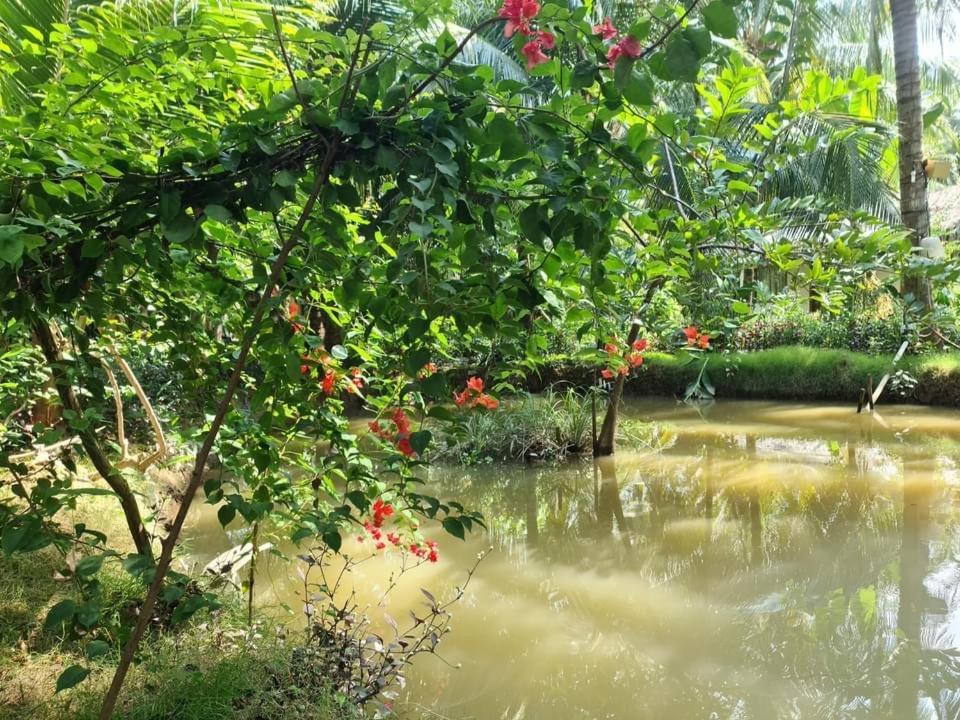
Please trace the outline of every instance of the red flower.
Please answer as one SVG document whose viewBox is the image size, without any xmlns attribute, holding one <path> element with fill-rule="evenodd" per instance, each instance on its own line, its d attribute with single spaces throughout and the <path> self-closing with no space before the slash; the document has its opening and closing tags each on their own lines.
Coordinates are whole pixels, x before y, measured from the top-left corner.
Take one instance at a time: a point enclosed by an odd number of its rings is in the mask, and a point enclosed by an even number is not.
<svg viewBox="0 0 960 720">
<path fill-rule="evenodd" d="M 385 518 L 392 516 L 394 513 L 394 509 L 392 505 L 383 501 L 382 498 L 378 498 L 373 505 L 374 523 L 376 527 L 381 527 Z"/>
<path fill-rule="evenodd" d="M 634 59 L 639 58 L 643 51 L 639 42 L 634 38 L 630 36 L 626 36 L 610 47 L 607 54 L 607 58 L 608 64 L 611 69 L 615 67 L 617 61 L 621 56 Z"/>
<path fill-rule="evenodd" d="M 643 339 L 640 339 L 635 341 L 632 345 L 632 349 L 636 352 L 643 352 L 647 348 L 648 344 L 647 340 Z"/>
<path fill-rule="evenodd" d="M 469 392 L 466 388 L 460 393 L 454 392 L 453 395 L 454 400 L 457 406 L 461 406 L 465 404 L 469 396 Z"/>
<path fill-rule="evenodd" d="M 322 381 L 321 388 L 324 394 L 328 396 L 332 395 L 335 389 L 336 375 L 333 371 L 326 373 Z"/>
<path fill-rule="evenodd" d="M 518 31 L 523 35 L 531 35 L 530 23 L 540 11 L 540 4 L 535 0 L 505 0 L 499 11 L 499 17 L 507 20 L 504 29 L 504 37 L 512 37 L 514 33 Z"/>
<path fill-rule="evenodd" d="M 468 389 L 474 392 L 478 393 L 482 393 L 484 388 L 484 384 L 483 380 L 479 377 L 474 376 L 468 380 L 466 385 Z"/>
<path fill-rule="evenodd" d="M 644 360 L 643 356 L 636 352 L 629 355 L 628 360 L 630 367 L 635 368 L 640 366 L 643 364 Z"/>
<path fill-rule="evenodd" d="M 394 533 L 387 533 L 387 540 L 395 546 L 399 546 L 401 541 L 400 536 Z"/>
<path fill-rule="evenodd" d="M 704 349 L 708 349 L 710 346 L 710 340 L 709 336 L 705 334 L 700 334 L 697 339 L 697 342 L 700 348 Z"/>
<path fill-rule="evenodd" d="M 609 380 L 613 379 L 614 374 L 609 368 L 605 368 L 601 371 L 601 375 L 604 379 Z"/>
<path fill-rule="evenodd" d="M 397 444 L 397 449 L 407 457 L 412 457 L 416 455 L 416 451 L 412 447 L 408 438 L 404 437 L 399 440 Z"/>
<path fill-rule="evenodd" d="M 300 367 L 300 371 L 301 375 L 305 375 L 309 373 L 310 369 L 310 366 L 306 364 L 301 364 Z"/>
<path fill-rule="evenodd" d="M 377 550 L 381 550 L 385 548 L 386 544 L 385 543 L 381 541 L 376 543 L 375 547 Z"/>
<path fill-rule="evenodd" d="M 410 422 L 402 408 L 397 408 L 392 414 L 391 418 L 397 428 L 398 433 L 402 435 L 409 435 L 410 429 Z"/>
<path fill-rule="evenodd" d="M 593 26 L 592 31 L 594 35 L 599 35 L 604 40 L 610 40 L 617 36 L 618 32 L 617 28 L 612 23 L 611 18 L 605 18 L 602 23 Z"/>
<path fill-rule="evenodd" d="M 427 550 L 422 547 L 416 543 L 411 543 L 409 547 L 410 552 L 414 555 L 419 558 L 424 558 L 427 554 Z"/>
<path fill-rule="evenodd" d="M 618 353 L 618 347 L 615 343 L 609 342 L 604 345 L 604 349 L 608 354 L 613 355 Z"/>
<path fill-rule="evenodd" d="M 694 326 L 689 326 L 684 328 L 682 332 L 686 336 L 688 344 L 693 344 L 696 340 L 699 334 L 698 329 Z"/>
<path fill-rule="evenodd" d="M 439 556 L 437 550 L 430 550 L 427 556 L 428 561 L 432 563 L 437 563 Z"/>
<path fill-rule="evenodd" d="M 301 309 L 299 303 L 293 300 L 288 303 L 288 317 L 292 319 L 296 317 L 300 314 Z"/>
<path fill-rule="evenodd" d="M 291 327 L 295 333 L 302 333 L 304 330 L 304 326 L 301 324 L 296 322 L 292 322 Z"/>
</svg>

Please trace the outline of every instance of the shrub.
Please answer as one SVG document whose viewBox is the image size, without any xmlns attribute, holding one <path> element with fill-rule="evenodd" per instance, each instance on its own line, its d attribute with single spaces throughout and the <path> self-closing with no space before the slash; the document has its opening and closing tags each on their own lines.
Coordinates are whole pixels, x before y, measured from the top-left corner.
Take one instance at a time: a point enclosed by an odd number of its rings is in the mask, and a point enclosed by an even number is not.
<svg viewBox="0 0 960 720">
<path fill-rule="evenodd" d="M 897 314 L 884 317 L 850 314 L 835 316 L 791 312 L 770 316 L 759 316 L 743 324 L 735 333 L 733 339 L 733 349 L 747 351 L 763 350 L 778 347 L 796 345 L 810 347 L 849 350 L 885 354 L 894 354 L 904 340 L 910 338 Z"/>
</svg>

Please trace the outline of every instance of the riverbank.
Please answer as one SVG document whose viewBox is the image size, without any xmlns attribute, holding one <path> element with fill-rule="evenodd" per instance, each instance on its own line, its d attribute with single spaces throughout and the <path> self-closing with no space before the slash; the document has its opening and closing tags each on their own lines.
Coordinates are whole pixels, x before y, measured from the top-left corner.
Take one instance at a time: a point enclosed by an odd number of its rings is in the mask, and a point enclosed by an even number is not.
<svg viewBox="0 0 960 720">
<path fill-rule="evenodd" d="M 860 389 L 866 386 L 869 375 L 877 385 L 883 375 L 893 369 L 892 357 L 846 351 L 789 346 L 762 351 L 709 354 L 706 372 L 717 398 L 857 403 Z M 923 404 L 960 407 L 960 353 L 931 353 L 904 357 L 895 367 L 908 375 L 907 382 L 889 384 L 880 402 Z M 686 387 L 699 376 L 703 356 L 693 359 L 669 354 L 652 352 L 646 354 L 643 369 L 628 378 L 625 394 L 643 396 L 682 396 Z M 557 383 L 585 387 L 593 382 L 593 371 L 589 368 L 562 364 L 551 367 L 530 390 Z"/>
</svg>

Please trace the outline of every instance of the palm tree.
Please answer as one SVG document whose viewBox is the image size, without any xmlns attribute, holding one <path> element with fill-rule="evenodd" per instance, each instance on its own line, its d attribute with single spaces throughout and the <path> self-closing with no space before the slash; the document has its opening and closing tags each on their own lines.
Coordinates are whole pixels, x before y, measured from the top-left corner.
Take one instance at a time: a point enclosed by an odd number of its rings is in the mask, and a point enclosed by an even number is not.
<svg viewBox="0 0 960 720">
<path fill-rule="evenodd" d="M 903 225 L 911 231 L 911 241 L 915 247 L 929 234 L 929 216 L 926 192 L 926 178 L 923 165 L 923 113 L 921 101 L 920 66 L 917 26 L 917 0 L 891 0 L 890 4 L 894 31 L 894 53 L 899 141 L 900 208 Z M 932 299 L 929 284 L 916 277 L 910 277 L 904 281 L 904 292 L 921 301 L 926 310 L 932 309 Z"/>
</svg>

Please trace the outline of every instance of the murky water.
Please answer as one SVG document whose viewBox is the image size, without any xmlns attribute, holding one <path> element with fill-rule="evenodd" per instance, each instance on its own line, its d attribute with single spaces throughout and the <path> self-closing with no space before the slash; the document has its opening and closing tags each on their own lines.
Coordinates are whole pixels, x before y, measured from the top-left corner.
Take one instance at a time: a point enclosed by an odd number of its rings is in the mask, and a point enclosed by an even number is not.
<svg viewBox="0 0 960 720">
<path fill-rule="evenodd" d="M 557 467 L 485 466 L 471 469 L 439 467 L 430 475 L 437 492 L 485 513 L 490 533 L 473 533 L 465 543 L 435 532 L 442 545 L 442 562 L 422 568 L 390 597 L 393 615 L 423 599 L 418 587 L 449 594 L 480 549 L 494 546 L 454 611 L 453 633 L 441 645 L 444 660 L 420 657 L 399 705 L 415 717 L 417 708 L 427 708 L 438 717 L 490 719 L 715 719 L 959 718 L 960 709 L 960 413 L 912 407 L 882 407 L 882 417 L 857 416 L 852 408 L 758 403 L 718 403 L 702 411 L 657 400 L 630 403 L 627 416 L 657 423 L 602 463 L 578 462 Z M 265 561 L 259 580 L 261 605 L 298 607 L 299 578 L 288 565 Z M 361 595 L 374 601 L 383 592 L 392 559 L 363 564 L 355 575 Z M 230 545 L 217 528 L 201 518 L 191 531 L 201 560 Z"/>
</svg>

